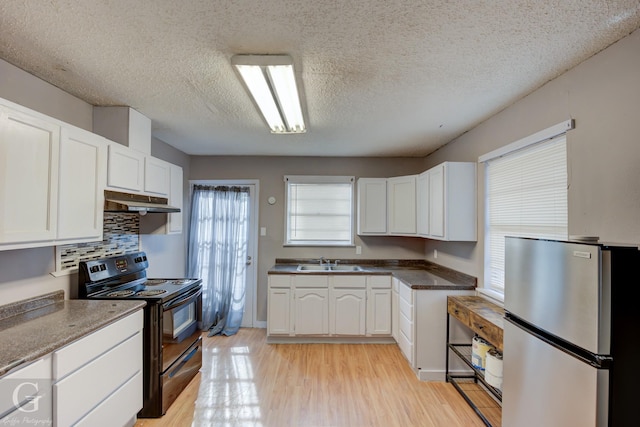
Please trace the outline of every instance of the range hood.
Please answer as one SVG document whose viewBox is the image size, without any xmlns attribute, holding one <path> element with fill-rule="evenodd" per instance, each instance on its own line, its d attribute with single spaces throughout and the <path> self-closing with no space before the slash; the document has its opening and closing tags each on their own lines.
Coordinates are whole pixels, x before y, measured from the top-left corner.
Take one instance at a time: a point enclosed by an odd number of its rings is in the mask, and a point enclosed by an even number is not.
<svg viewBox="0 0 640 427">
<path fill-rule="evenodd" d="M 175 213 L 180 212 L 179 208 L 168 205 L 168 199 L 160 197 L 118 192 L 105 190 L 104 195 L 105 195 L 104 212 L 133 212 L 142 214 L 151 213 Z"/>
</svg>

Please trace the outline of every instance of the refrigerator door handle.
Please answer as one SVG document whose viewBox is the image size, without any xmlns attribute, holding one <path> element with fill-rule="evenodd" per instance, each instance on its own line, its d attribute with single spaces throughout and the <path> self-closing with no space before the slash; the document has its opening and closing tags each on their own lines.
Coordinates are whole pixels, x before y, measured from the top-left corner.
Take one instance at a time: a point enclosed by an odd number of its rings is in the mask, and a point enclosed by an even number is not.
<svg viewBox="0 0 640 427">
<path fill-rule="evenodd" d="M 585 363 L 598 369 L 610 369 L 613 361 L 612 357 L 608 355 L 595 354 L 542 330 L 510 313 L 506 311 L 505 320 L 528 333 L 533 335 L 542 341 L 572 356 Z"/>
</svg>

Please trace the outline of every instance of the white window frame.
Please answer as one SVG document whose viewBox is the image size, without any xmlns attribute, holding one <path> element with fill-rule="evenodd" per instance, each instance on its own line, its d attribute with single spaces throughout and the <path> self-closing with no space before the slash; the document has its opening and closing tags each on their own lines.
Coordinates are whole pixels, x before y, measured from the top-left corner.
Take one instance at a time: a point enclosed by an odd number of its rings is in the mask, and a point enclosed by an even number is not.
<svg viewBox="0 0 640 427">
<path fill-rule="evenodd" d="M 284 246 L 336 246 L 343 247 L 354 246 L 355 202 L 355 176 L 315 176 L 293 175 L 288 175 L 284 177 L 285 185 L 285 225 Z M 291 237 L 290 210 L 290 184 L 350 184 L 351 188 L 351 195 L 349 229 L 349 240 L 296 240 Z"/>
<path fill-rule="evenodd" d="M 478 292 L 499 301 L 504 301 L 504 291 L 500 284 L 492 283 L 490 227 L 489 198 L 489 178 L 487 168 L 490 162 L 504 156 L 508 156 L 513 154 L 532 147 L 537 144 L 544 143 L 561 137 L 566 138 L 566 132 L 574 128 L 574 120 L 568 120 L 550 127 L 527 137 L 512 143 L 479 157 L 478 161 L 485 164 L 485 193 L 484 197 L 485 211 L 484 255 L 484 280 L 483 287 L 478 289 Z M 526 236 L 535 237 L 549 237 L 547 236 L 531 236 L 531 233 Z M 568 217 L 567 220 L 567 228 L 565 231 L 568 235 Z M 568 216 L 568 206 L 567 208 L 567 218 Z"/>
</svg>

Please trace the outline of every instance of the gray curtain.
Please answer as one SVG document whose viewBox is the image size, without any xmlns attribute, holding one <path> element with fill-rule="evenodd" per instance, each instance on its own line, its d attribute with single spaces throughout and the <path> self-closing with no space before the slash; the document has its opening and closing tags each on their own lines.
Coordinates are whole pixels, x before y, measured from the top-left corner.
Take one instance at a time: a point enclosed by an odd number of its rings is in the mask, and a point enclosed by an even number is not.
<svg viewBox="0 0 640 427">
<path fill-rule="evenodd" d="M 241 324 L 245 301 L 245 293 L 250 194 L 249 187 L 195 185 L 192 193 L 188 253 L 188 261 L 189 277 L 200 277 L 203 282 L 203 328 L 209 331 L 209 336 L 220 334 L 232 335 L 237 332 Z"/>
</svg>

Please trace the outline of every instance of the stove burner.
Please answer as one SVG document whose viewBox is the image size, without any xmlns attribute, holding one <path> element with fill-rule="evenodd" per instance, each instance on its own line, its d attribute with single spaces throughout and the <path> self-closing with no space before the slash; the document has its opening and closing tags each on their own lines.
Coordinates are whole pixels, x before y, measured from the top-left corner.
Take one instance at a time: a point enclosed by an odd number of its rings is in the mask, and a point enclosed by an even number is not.
<svg viewBox="0 0 640 427">
<path fill-rule="evenodd" d="M 191 282 L 191 279 L 179 279 L 177 280 L 171 280 L 169 283 L 173 285 L 183 285 Z"/>
<path fill-rule="evenodd" d="M 166 283 L 166 280 L 162 279 L 150 279 L 143 283 L 147 286 L 154 286 Z"/>
<path fill-rule="evenodd" d="M 134 294 L 134 291 L 132 290 L 119 290 L 121 291 L 116 291 L 108 293 L 106 296 L 109 297 L 126 297 L 130 296 Z"/>
<path fill-rule="evenodd" d="M 161 289 L 156 289 L 152 290 L 144 290 L 137 292 L 136 296 L 154 296 L 166 293 L 168 291 Z"/>
</svg>

